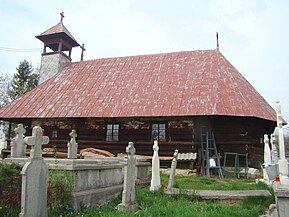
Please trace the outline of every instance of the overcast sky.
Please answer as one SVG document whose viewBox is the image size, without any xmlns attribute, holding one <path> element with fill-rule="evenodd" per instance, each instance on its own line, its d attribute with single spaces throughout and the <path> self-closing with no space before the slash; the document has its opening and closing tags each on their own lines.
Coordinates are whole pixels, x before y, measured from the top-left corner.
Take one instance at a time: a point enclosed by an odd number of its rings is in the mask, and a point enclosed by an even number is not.
<svg viewBox="0 0 289 217">
<path fill-rule="evenodd" d="M 277 98 L 282 102 L 282 112 L 286 120 L 289 121 L 289 1 L 285 0 L 177 0 L 87 0 L 80 1 L 74 0 L 51 0 L 47 1 L 33 0 L 1 0 L 0 15 L 0 73 L 13 74 L 22 59 L 27 59 L 35 68 L 40 66 L 42 42 L 34 37 L 60 22 L 60 12 L 64 11 L 64 24 L 80 44 L 84 43 L 86 50 L 84 57 L 86 60 L 99 58 L 169 52 L 199 50 L 216 48 L 216 32 L 219 32 L 220 51 L 235 67 L 257 90 L 270 104 L 274 109 Z M 80 48 L 74 48 L 72 54 L 73 61 L 80 61 Z M 34 52 L 18 52 L 31 50 Z"/>
</svg>

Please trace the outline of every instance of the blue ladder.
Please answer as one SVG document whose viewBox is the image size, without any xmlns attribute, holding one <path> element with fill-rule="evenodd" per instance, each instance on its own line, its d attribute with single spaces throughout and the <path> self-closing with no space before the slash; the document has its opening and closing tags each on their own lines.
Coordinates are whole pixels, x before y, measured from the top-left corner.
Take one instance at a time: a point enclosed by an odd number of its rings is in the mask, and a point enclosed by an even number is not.
<svg viewBox="0 0 289 217">
<path fill-rule="evenodd" d="M 210 177 L 210 170 L 217 170 L 219 177 L 219 178 L 223 178 L 222 168 L 221 168 L 219 156 L 216 145 L 214 134 L 213 132 L 211 133 L 207 132 L 206 135 L 206 176 L 209 177 Z"/>
</svg>

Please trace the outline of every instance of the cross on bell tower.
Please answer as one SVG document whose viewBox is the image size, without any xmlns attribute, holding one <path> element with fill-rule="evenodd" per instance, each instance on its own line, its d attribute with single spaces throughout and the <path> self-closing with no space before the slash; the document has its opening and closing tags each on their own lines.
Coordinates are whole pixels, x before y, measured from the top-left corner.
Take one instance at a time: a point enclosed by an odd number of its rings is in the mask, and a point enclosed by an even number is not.
<svg viewBox="0 0 289 217">
<path fill-rule="evenodd" d="M 75 47 L 80 46 L 72 35 L 63 24 L 64 12 L 60 12 L 60 22 L 56 25 L 47 30 L 36 37 L 44 43 L 44 48 L 43 50 L 40 71 L 40 75 L 39 82 L 40 84 L 49 79 L 60 71 L 67 63 L 71 62 L 71 58 L 72 48 Z"/>
</svg>

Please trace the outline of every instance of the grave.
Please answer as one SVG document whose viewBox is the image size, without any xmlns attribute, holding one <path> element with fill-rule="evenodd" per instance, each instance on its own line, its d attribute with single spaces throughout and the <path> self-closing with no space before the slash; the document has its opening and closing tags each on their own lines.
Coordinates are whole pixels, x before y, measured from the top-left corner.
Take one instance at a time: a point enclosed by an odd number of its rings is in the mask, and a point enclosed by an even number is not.
<svg viewBox="0 0 289 217">
<path fill-rule="evenodd" d="M 281 105 L 278 100 L 276 103 L 277 126 L 275 129 L 273 134 L 271 134 L 271 151 L 269 145 L 269 139 L 267 135 L 264 135 L 264 178 L 265 179 L 261 180 L 270 185 L 272 185 L 275 193 L 275 199 L 277 211 L 279 217 L 288 217 L 289 215 L 288 211 L 289 207 L 289 180 L 288 173 L 289 175 L 288 166 L 288 162 L 286 158 L 286 149 L 288 153 L 289 137 L 284 132 L 288 129 L 288 125 L 283 126 L 283 122 L 281 110 Z"/>
<path fill-rule="evenodd" d="M 134 143 L 130 141 L 126 149 L 127 156 L 125 159 L 124 176 L 124 180 L 122 196 L 122 201 L 117 207 L 118 211 L 124 212 L 122 211 L 134 212 L 138 210 L 138 205 L 136 201 L 135 194 L 135 184 L 136 164 L 136 159 L 134 155 L 136 150 L 135 151 Z"/>
<path fill-rule="evenodd" d="M 178 154 L 178 150 L 175 150 L 173 157 L 173 159 L 171 165 L 171 171 L 169 179 L 168 188 L 167 186 L 167 191 L 170 192 L 173 190 L 174 180 L 176 170 L 177 164 Z"/>
<path fill-rule="evenodd" d="M 99 158 L 77 159 L 71 159 L 43 158 L 49 169 L 66 175 L 70 177 L 72 186 L 71 201 L 74 209 L 76 210 L 93 206 L 100 206 L 111 201 L 122 192 L 123 184 L 124 158 L 120 157 L 103 157 Z M 135 172 L 136 184 L 140 186 L 148 185 L 150 183 L 149 172 L 150 163 L 143 159 L 136 159 L 136 170 Z M 20 158 L 8 158 L 4 159 L 4 162 L 9 163 L 16 163 L 23 165 L 30 159 L 26 157 Z"/>
<path fill-rule="evenodd" d="M 32 146 L 30 153 L 30 157 L 23 167 L 22 172 L 21 170 L 22 180 L 21 207 L 21 212 L 18 217 L 47 217 L 47 186 L 48 170 L 47 166 L 42 157 L 42 151 L 41 146 L 49 143 L 49 138 L 45 136 L 42 136 L 42 131 L 41 127 L 34 127 L 33 129 L 32 136 L 24 138 L 25 143 Z"/>
<path fill-rule="evenodd" d="M 3 124 L 4 123 L 0 122 L 0 154 L 4 148 L 5 150 L 7 146 L 5 135 L 3 130 L 4 130 Z"/>
<path fill-rule="evenodd" d="M 154 151 L 152 161 L 152 175 L 151 182 L 150 191 L 156 191 L 161 187 L 160 178 L 160 161 L 158 153 L 159 148 L 158 143 L 158 141 L 154 141 L 153 150 Z"/>
<path fill-rule="evenodd" d="M 70 134 L 68 135 L 71 137 L 70 142 L 69 140 L 67 147 L 68 145 L 68 153 L 67 157 L 70 159 L 77 159 L 78 145 L 78 143 L 76 141 L 77 134 L 75 130 L 72 130 Z"/>
<path fill-rule="evenodd" d="M 11 144 L 11 157 L 14 158 L 25 157 L 26 155 L 26 144 L 24 142 L 24 135 L 26 131 L 25 130 L 23 127 L 23 124 L 18 124 L 17 129 L 16 127 L 14 131 L 16 135 L 15 138 L 12 139 Z"/>
</svg>

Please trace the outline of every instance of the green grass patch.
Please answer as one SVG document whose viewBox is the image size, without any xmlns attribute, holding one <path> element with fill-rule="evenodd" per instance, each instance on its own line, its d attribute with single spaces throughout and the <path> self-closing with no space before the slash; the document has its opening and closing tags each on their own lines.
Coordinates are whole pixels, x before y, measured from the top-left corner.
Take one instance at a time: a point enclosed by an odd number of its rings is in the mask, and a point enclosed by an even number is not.
<svg viewBox="0 0 289 217">
<path fill-rule="evenodd" d="M 116 208 L 119 203 L 121 203 L 121 195 L 112 202 L 100 208 L 94 207 L 90 209 L 74 212 L 68 206 L 65 211 L 59 212 L 50 212 L 49 216 L 54 217 L 58 216 L 92 217 L 96 216 L 105 217 L 111 217 L 115 216 L 126 217 L 130 217 L 134 216 L 141 217 L 156 217 L 160 216 L 177 217 L 192 217 L 196 216 L 201 217 L 229 217 L 233 216 L 256 217 L 262 214 L 266 209 L 270 203 L 274 203 L 274 197 L 249 197 L 239 203 L 233 204 L 224 204 L 214 201 L 202 200 L 192 196 L 184 195 L 165 195 L 162 189 L 156 192 L 150 192 L 148 186 L 147 188 L 137 189 L 136 194 L 137 201 L 140 209 L 135 213 L 119 213 Z M 240 179 L 218 179 L 202 177 L 186 177 L 176 176 L 175 181 L 176 185 L 183 189 L 210 190 L 254 190 L 269 189 L 266 185 L 260 184 L 256 184 L 254 180 Z M 163 185 L 167 185 L 169 175 L 161 174 L 161 180 Z"/>
<path fill-rule="evenodd" d="M 93 208 L 76 212 L 67 211 L 66 213 L 49 213 L 51 217 L 67 216 L 90 217 L 98 216 L 103 217 L 112 217 L 116 216 L 125 217 L 130 217 L 134 216 L 143 217 L 156 217 L 160 216 L 177 217 L 190 217 L 194 216 L 207 217 L 213 217 L 217 216 L 224 217 L 240 216 L 249 217 L 256 217 L 263 213 L 267 199 L 263 197 L 257 197 L 245 199 L 241 204 L 229 205 L 223 204 L 213 201 L 203 201 L 196 198 L 185 195 L 176 195 L 172 196 L 164 194 L 163 190 L 152 193 L 147 188 L 137 189 L 136 196 L 139 205 L 139 209 L 136 213 L 118 212 L 115 207 L 122 201 L 120 196 L 111 203 L 100 208 Z"/>
<path fill-rule="evenodd" d="M 270 188 L 266 185 L 260 182 L 255 184 L 255 180 L 249 179 L 226 178 L 222 179 L 218 178 L 196 177 L 186 176 L 176 176 L 175 178 L 175 182 L 174 187 L 184 189 L 205 190 L 270 190 Z M 161 174 L 161 182 L 166 186 L 168 182 L 169 176 L 170 175 L 165 174 Z"/>
</svg>

